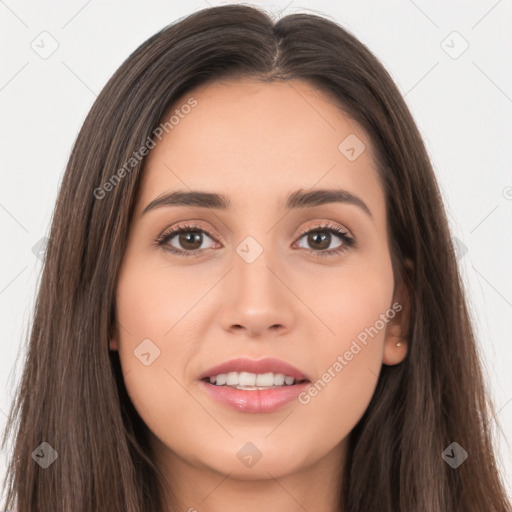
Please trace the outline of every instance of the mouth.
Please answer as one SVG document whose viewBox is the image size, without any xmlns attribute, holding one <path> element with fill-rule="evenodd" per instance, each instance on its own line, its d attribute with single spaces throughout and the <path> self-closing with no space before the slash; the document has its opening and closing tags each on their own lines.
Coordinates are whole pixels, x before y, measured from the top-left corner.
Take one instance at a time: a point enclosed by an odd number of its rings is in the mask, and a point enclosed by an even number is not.
<svg viewBox="0 0 512 512">
<path fill-rule="evenodd" d="M 238 358 L 230 360 L 211 368 L 200 375 L 199 379 L 207 383 L 217 387 L 226 387 L 249 391 L 264 390 L 294 386 L 311 381 L 309 377 L 292 365 L 284 361 L 273 358 L 267 358 L 259 360 L 255 360 L 246 358 Z"/>
<path fill-rule="evenodd" d="M 222 373 L 201 379 L 203 381 L 217 387 L 227 387 L 236 389 L 249 391 L 274 389 L 278 388 L 295 386 L 310 381 L 307 379 L 296 379 L 295 377 L 281 373 L 276 373 L 270 372 L 264 373 L 236 372 L 230 372 L 226 373 Z"/>
<path fill-rule="evenodd" d="M 200 375 L 199 380 L 207 395 L 221 405 L 242 413 L 271 413 L 294 402 L 297 398 L 311 383 L 311 378 L 303 373 L 293 366 L 283 361 L 269 358 L 258 361 L 244 358 L 239 358 L 214 367 Z"/>
</svg>

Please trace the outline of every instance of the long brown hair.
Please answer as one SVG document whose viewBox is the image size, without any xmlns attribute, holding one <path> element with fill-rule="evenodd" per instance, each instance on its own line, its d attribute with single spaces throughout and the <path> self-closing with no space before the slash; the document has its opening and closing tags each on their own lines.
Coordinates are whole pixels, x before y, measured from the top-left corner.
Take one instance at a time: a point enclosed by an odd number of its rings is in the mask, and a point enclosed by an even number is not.
<svg viewBox="0 0 512 512">
<path fill-rule="evenodd" d="M 125 165 L 151 137 L 171 105 L 193 87 L 223 78 L 248 77 L 263 81 L 304 79 L 337 101 L 341 109 L 364 129 L 373 144 L 386 197 L 394 275 L 406 281 L 412 300 L 408 355 L 402 364 L 383 366 L 375 393 L 367 410 L 352 432 L 341 491 L 344 512 L 501 512 L 512 509 L 500 478 L 493 445 L 494 410 L 485 388 L 480 362 L 440 192 L 420 134 L 404 101 L 388 73 L 370 51 L 346 30 L 319 15 L 292 14 L 275 21 L 261 9 L 240 5 L 229 5 L 201 10 L 170 25 L 147 40 L 121 65 L 97 98 L 77 138 L 66 169 L 55 208 L 21 383 L 11 410 L 2 446 L 15 433 L 7 479 L 8 491 L 5 506 L 23 512 L 73 511 L 138 512 L 163 510 L 162 479 L 150 457 L 147 428 L 132 405 L 125 387 L 117 351 L 109 351 L 109 340 L 116 322 L 115 291 L 144 158 Z M 441 455 L 455 441 L 470 455 L 455 469 Z M 44 442 L 56 451 L 58 459 L 45 469 L 35 462 L 34 451 L 50 450 Z M 122 179 L 111 179 L 123 167 Z M 413 264 L 410 269 L 403 263 L 409 258 Z"/>
</svg>

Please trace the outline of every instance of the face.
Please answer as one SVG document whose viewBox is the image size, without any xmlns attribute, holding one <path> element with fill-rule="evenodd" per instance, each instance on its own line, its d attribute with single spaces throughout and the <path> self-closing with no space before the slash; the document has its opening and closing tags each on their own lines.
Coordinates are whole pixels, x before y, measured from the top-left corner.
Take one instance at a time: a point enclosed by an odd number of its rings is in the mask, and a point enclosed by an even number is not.
<svg viewBox="0 0 512 512">
<path fill-rule="evenodd" d="M 370 141 L 360 127 L 344 115 L 329 98 L 301 80 L 275 84 L 242 81 L 210 84 L 187 93 L 172 109 L 180 109 L 192 96 L 197 102 L 193 108 L 182 108 L 180 118 L 148 154 L 119 277 L 116 297 L 118 328 L 109 348 L 119 351 L 126 387 L 133 404 L 153 435 L 152 442 L 161 463 L 172 473 L 182 466 L 251 479 L 290 475 L 321 464 L 333 471 L 343 460 L 349 434 L 369 405 L 383 364 L 398 364 L 405 356 L 404 321 L 407 306 L 392 273 L 384 193 L 378 179 Z M 221 400 L 218 387 L 200 380 L 213 367 L 240 357 L 255 361 L 274 357 L 298 369 L 309 381 L 271 390 L 236 390 L 222 386 L 232 404 Z M 194 191 L 225 196 L 228 206 L 172 203 L 166 194 Z M 290 204 L 293 192 L 310 194 L 321 189 L 333 192 Z M 263 369 L 246 375 L 269 373 Z"/>
</svg>

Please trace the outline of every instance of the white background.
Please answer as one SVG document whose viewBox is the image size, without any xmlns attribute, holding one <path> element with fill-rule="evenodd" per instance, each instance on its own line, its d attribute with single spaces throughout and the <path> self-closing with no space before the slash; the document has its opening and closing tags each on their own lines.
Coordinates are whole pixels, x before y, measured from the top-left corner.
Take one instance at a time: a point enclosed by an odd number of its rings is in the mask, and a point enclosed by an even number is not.
<svg viewBox="0 0 512 512">
<path fill-rule="evenodd" d="M 325 15 L 348 29 L 372 50 L 390 72 L 406 100 L 426 141 L 445 200 L 453 235 L 461 241 L 460 263 L 483 355 L 485 370 L 504 435 L 499 435 L 499 453 L 508 483 L 512 481 L 512 327 L 512 184 L 510 147 L 512 139 L 512 75 L 510 52 L 512 45 L 512 4 L 510 0 L 437 2 L 421 0 L 343 2 L 287 0 L 276 2 L 253 2 L 273 13 L 314 12 Z M 0 0 L 0 40 L 1 44 L 0 91 L 1 138 L 0 169 L 0 309 L 1 313 L 0 424 L 2 432 L 19 377 L 24 350 L 22 343 L 27 332 L 42 264 L 32 249 L 47 232 L 58 189 L 70 150 L 80 127 L 97 94 L 126 57 L 147 38 L 174 20 L 206 7 L 226 3 L 211 0 L 186 2 L 89 0 L 58 2 Z M 58 49 L 44 60 L 31 46 L 50 48 L 54 38 Z M 4 478 L 6 453 L 0 458 L 0 478 Z M 470 47 L 457 58 L 451 58 L 464 48 L 464 39 Z"/>
</svg>

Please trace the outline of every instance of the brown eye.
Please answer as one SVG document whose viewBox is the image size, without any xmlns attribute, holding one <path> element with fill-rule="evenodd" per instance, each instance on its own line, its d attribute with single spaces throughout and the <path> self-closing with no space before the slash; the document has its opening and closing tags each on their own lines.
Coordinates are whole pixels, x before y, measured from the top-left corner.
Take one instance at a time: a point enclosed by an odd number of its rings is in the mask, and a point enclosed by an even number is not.
<svg viewBox="0 0 512 512">
<path fill-rule="evenodd" d="M 312 249 L 320 251 L 331 250 L 335 250 L 347 242 L 343 237 L 344 233 L 335 233 L 331 230 L 323 229 L 314 229 L 302 235 L 299 240 L 306 239 L 306 249 Z M 340 240 L 333 248 L 331 245 L 337 237 Z"/>
<path fill-rule="evenodd" d="M 299 248 L 300 247 L 309 251 L 309 253 L 319 256 L 332 256 L 337 255 L 355 246 L 355 239 L 344 230 L 335 225 L 328 224 L 321 226 L 316 226 L 315 228 L 302 232 L 299 238 Z M 331 244 L 336 241 L 337 237 L 338 243 L 333 246 Z M 300 243 L 304 238 L 306 246 Z"/>
<path fill-rule="evenodd" d="M 157 242 L 157 245 L 162 247 L 166 250 L 184 256 L 194 255 L 213 246 L 214 240 L 202 229 L 198 227 L 184 225 L 186 226 L 178 226 L 164 232 Z M 204 247 L 204 243 L 209 239 L 213 243 L 209 246 Z"/>
<path fill-rule="evenodd" d="M 312 248 L 320 250 L 325 250 L 329 248 L 331 241 L 331 234 L 325 231 L 316 231 L 314 232 L 310 232 L 307 236 L 307 242 Z"/>
<path fill-rule="evenodd" d="M 182 248 L 190 250 L 196 250 L 200 248 L 202 244 L 202 233 L 199 231 L 183 231 L 178 234 L 178 243 Z"/>
</svg>

